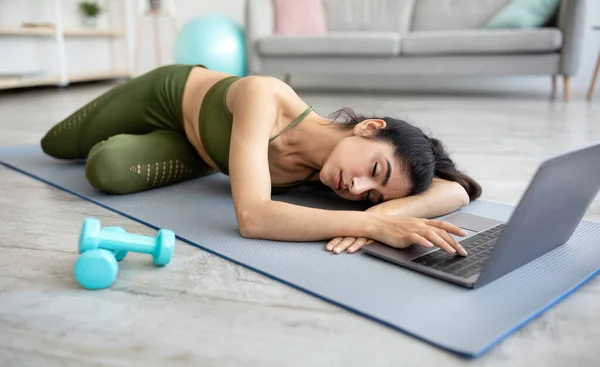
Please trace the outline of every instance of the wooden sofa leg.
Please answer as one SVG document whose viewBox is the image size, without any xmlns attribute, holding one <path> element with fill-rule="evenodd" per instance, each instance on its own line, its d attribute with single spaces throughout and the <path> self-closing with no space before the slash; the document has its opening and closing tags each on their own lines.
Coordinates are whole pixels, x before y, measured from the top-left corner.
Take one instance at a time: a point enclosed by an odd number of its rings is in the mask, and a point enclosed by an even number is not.
<svg viewBox="0 0 600 367">
<path fill-rule="evenodd" d="M 552 83 L 551 95 L 551 99 L 555 99 L 556 95 L 557 87 L 557 77 L 556 75 L 552 75 L 551 79 Z"/>
<path fill-rule="evenodd" d="M 564 90 L 563 89 L 564 97 L 564 101 L 569 101 L 570 99 L 570 77 L 566 75 L 563 76 Z"/>
<path fill-rule="evenodd" d="M 600 53 L 599 53 L 597 61 L 595 68 L 590 85 L 586 97 L 588 101 L 591 101 L 592 99 L 597 78 L 600 70 Z"/>
</svg>

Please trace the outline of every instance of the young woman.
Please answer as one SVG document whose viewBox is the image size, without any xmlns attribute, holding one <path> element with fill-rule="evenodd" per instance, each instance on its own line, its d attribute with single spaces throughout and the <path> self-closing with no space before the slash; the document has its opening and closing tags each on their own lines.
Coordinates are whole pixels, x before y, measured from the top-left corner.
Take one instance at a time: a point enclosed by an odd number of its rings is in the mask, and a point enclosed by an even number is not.
<svg viewBox="0 0 600 367">
<path fill-rule="evenodd" d="M 85 173 L 90 184 L 99 190 L 114 194 L 134 193 L 204 176 L 218 171 L 229 175 L 235 210 L 241 235 L 245 237 L 292 241 L 330 240 L 326 249 L 338 253 L 343 251 L 354 252 L 374 239 L 399 249 L 414 244 L 429 247 L 437 246 L 451 254 L 466 254 L 450 234 L 464 235 L 462 230 L 446 222 L 425 219 L 455 211 L 480 195 L 482 189 L 475 181 L 457 170 L 438 140 L 427 137 L 420 129 L 394 118 L 363 118 L 348 109 L 339 110 L 333 121 L 318 115 L 286 84 L 276 78 L 255 76 L 241 78 L 209 70 L 201 66 L 171 65 L 159 68 L 119 85 L 87 104 L 53 127 L 40 142 L 44 152 L 58 159 L 87 159 Z M 271 192 L 313 181 L 327 185 L 341 197 L 351 200 L 368 200 L 376 204 L 366 211 L 334 211 L 310 208 L 271 200 Z"/>
</svg>

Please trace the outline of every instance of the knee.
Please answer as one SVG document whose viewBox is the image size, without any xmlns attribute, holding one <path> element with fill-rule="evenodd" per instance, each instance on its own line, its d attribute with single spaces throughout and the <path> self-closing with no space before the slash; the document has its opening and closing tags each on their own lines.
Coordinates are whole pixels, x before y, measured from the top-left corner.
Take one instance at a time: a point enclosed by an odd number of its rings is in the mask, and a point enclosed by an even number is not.
<svg viewBox="0 0 600 367">
<path fill-rule="evenodd" d="M 51 135 L 51 131 L 50 131 L 45 134 L 45 135 L 41 140 L 41 145 L 42 151 L 48 155 L 53 156 L 54 156 L 53 151 Z"/>
<path fill-rule="evenodd" d="M 131 171 L 131 165 L 127 162 L 129 157 L 122 149 L 127 146 L 122 144 L 125 137 L 116 136 L 104 141 L 97 143 L 90 151 L 85 169 L 85 174 L 88 181 L 97 190 L 111 194 L 127 194 L 144 190 L 148 184 L 138 175 Z"/>
<path fill-rule="evenodd" d="M 62 159 L 72 159 L 79 158 L 73 148 L 76 142 L 70 142 L 63 139 L 58 135 L 57 127 L 53 127 L 50 131 L 49 130 L 41 140 L 41 147 L 43 152 L 48 155 L 55 158 Z"/>
<path fill-rule="evenodd" d="M 85 158 L 85 154 L 82 153 L 79 148 L 80 143 L 79 138 L 79 130 L 72 115 L 52 127 L 41 140 L 41 147 L 44 153 L 55 158 L 62 159 L 80 159 Z"/>
</svg>

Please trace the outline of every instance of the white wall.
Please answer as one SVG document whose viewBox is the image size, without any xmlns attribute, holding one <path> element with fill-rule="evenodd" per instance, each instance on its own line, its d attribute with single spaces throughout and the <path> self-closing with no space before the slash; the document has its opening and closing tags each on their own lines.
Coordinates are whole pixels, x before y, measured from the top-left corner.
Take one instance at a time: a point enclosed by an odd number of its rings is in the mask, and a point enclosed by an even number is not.
<svg viewBox="0 0 600 367">
<path fill-rule="evenodd" d="M 357 75 L 325 78 L 306 75 L 293 75 L 293 87 L 320 87 L 356 90 L 444 91 L 474 92 L 481 91 L 500 91 L 548 94 L 550 82 L 548 77 L 475 78 L 469 77 L 369 77 Z M 587 32 L 584 37 L 584 50 L 578 74 L 572 80 L 571 85 L 573 97 L 580 98 L 586 93 L 597 57 L 600 50 L 600 31 L 592 32 L 591 24 L 600 25 L 600 0 L 587 0 Z M 180 28 L 189 20 L 199 15 L 212 12 L 222 13 L 243 26 L 245 0 L 174 0 L 177 12 L 176 22 Z M 16 20 L 14 13 L 26 13 L 36 20 L 44 20 L 48 13 L 42 10 L 51 0 L 0 0 L 0 9 L 9 2 L 15 10 L 8 13 L 0 12 L 0 25 Z M 142 24 L 141 57 L 139 61 L 138 74 L 157 67 L 153 45 L 153 23 L 148 17 Z M 160 38 L 160 64 L 173 63 L 173 48 L 175 34 L 168 19 L 163 16 L 158 23 Z M 34 68 L 42 62 L 54 63 L 54 59 L 42 58 L 39 54 L 45 54 L 43 40 L 31 40 L 29 46 L 19 51 L 31 55 L 24 58 Z M 75 57 L 68 61 L 74 69 L 82 68 L 82 63 L 96 62 L 103 59 L 102 52 L 106 53 L 105 46 L 78 54 L 96 55 L 96 60 L 89 58 L 79 60 Z M 0 69 L 23 67 L 23 63 L 18 61 L 10 62 L 6 57 L 6 47 L 1 46 L 5 41 L 0 43 Z M 112 47 L 118 58 L 126 58 L 125 50 Z M 79 20 L 76 14 L 66 15 L 66 22 L 75 23 Z M 72 9 L 73 0 L 64 0 Z M 119 0 L 126 1 L 138 2 L 136 0 Z M 72 48 L 78 47 L 74 42 Z"/>
</svg>

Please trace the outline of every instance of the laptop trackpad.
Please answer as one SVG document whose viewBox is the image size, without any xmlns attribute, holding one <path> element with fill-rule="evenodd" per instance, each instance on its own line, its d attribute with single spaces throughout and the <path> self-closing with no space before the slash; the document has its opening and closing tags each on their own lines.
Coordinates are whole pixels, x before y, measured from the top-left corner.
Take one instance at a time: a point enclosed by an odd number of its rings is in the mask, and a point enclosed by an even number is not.
<svg viewBox="0 0 600 367">
<path fill-rule="evenodd" d="M 458 236 L 453 234 L 449 234 L 458 242 L 464 240 L 478 233 L 479 232 L 473 231 L 472 231 L 463 227 L 461 227 L 466 233 L 466 235 L 464 236 Z"/>
<path fill-rule="evenodd" d="M 466 213 L 458 213 L 447 217 L 443 219 L 450 223 L 462 228 L 462 229 L 474 232 L 481 232 L 486 230 L 503 222 L 484 217 L 479 216 Z"/>
</svg>

